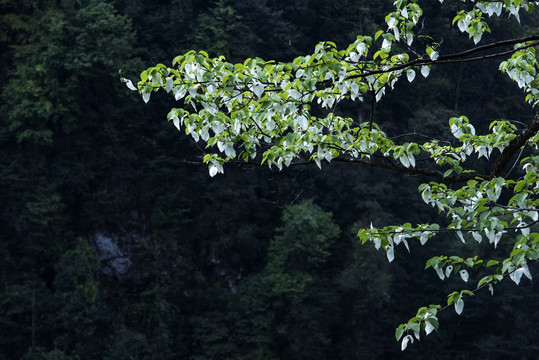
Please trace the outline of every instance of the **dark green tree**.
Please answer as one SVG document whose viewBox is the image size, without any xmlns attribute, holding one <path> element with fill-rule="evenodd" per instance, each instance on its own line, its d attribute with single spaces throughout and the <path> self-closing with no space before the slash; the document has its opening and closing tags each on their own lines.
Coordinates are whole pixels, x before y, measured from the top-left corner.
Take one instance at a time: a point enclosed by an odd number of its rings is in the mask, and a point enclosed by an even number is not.
<svg viewBox="0 0 539 360">
<path fill-rule="evenodd" d="M 107 335 L 110 324 L 104 319 L 99 316 L 100 308 L 99 284 L 100 264 L 91 245 L 86 240 L 79 238 L 73 243 L 74 247 L 63 254 L 56 264 L 55 278 L 53 283 L 55 294 L 55 303 L 51 305 L 51 311 L 47 315 L 49 324 L 46 324 L 49 329 L 54 329 L 54 344 L 65 353 L 87 358 L 92 357 L 98 358 L 103 356 L 102 337 Z"/>
<path fill-rule="evenodd" d="M 320 359 L 331 353 L 331 338 L 330 329 L 335 320 L 332 306 L 336 304 L 335 293 L 326 290 L 332 286 L 332 270 L 328 265 L 328 260 L 331 256 L 331 247 L 340 235 L 340 228 L 333 222 L 331 213 L 325 212 L 313 205 L 312 200 L 299 205 L 294 205 L 285 210 L 282 217 L 282 226 L 277 229 L 277 234 L 269 244 L 267 265 L 262 272 L 247 278 L 241 282 L 231 304 L 230 322 L 240 359 L 269 359 L 276 358 Z"/>
<path fill-rule="evenodd" d="M 242 39 L 242 35 L 246 30 L 242 24 L 241 18 L 228 1 L 222 0 L 217 0 L 210 5 L 207 12 L 199 14 L 196 21 L 191 26 L 192 33 L 190 46 L 194 49 L 204 50 L 211 54 L 218 55 L 223 55 L 228 58 L 237 58 L 236 53 L 241 53 L 244 46 Z"/>
<path fill-rule="evenodd" d="M 138 63 L 133 58 L 135 37 L 128 19 L 118 15 L 109 3 L 93 1 L 5 1 L 1 2 L 3 31 L 2 43 L 7 48 L 0 61 L 8 67 L 2 69 L 2 100 L 0 120 L 0 185 L 3 189 L 0 195 L 0 221 L 2 225 L 2 283 L 1 287 L 3 333 L 2 354 L 11 358 L 20 358 L 26 353 L 54 354 L 55 343 L 69 355 L 88 351 L 79 340 L 97 332 L 86 331 L 96 323 L 95 307 L 89 304 L 96 300 L 98 284 L 75 283 L 82 279 L 69 272 L 78 269 L 75 262 L 69 271 L 67 260 L 82 261 L 94 253 L 91 248 L 81 249 L 76 239 L 100 223 L 104 223 L 107 215 L 103 210 L 111 207 L 113 201 L 99 205 L 97 185 L 108 171 L 100 166 L 105 162 L 111 126 L 119 128 L 123 120 L 122 109 L 112 106 L 122 95 L 111 96 L 108 89 L 118 87 L 115 78 L 120 68 Z M 61 291 L 71 295 L 62 296 L 54 291 L 56 285 L 62 287 Z M 94 289 L 82 297 L 78 295 L 89 289 Z M 86 275 L 95 276 L 95 271 Z"/>
</svg>

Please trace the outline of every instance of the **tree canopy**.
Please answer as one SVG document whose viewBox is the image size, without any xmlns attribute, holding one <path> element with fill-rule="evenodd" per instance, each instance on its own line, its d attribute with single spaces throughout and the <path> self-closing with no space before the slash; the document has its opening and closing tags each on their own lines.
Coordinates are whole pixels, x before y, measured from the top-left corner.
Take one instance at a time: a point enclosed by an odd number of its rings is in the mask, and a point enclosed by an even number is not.
<svg viewBox="0 0 539 360">
<path fill-rule="evenodd" d="M 143 71 L 138 82 L 122 78 L 127 87 L 140 93 L 146 103 L 154 92 L 163 91 L 181 103 L 169 111 L 168 120 L 196 142 L 205 144 L 204 160 L 212 177 L 225 171 L 225 163 L 265 164 L 280 170 L 285 167 L 313 163 L 320 167 L 327 162 L 342 162 L 370 166 L 421 177 L 425 181 L 418 189 L 423 202 L 447 216 L 439 222 L 410 223 L 377 227 L 373 225 L 358 231 L 358 239 L 386 252 L 388 261 L 393 261 L 398 247 L 411 248 L 412 242 L 424 245 L 433 238 L 449 234 L 456 242 L 486 244 L 493 250 L 484 257 L 463 255 L 465 248 L 447 247 L 456 254 L 444 254 L 428 259 L 426 269 L 433 269 L 442 280 L 455 275 L 465 283 L 447 295 L 447 301 L 421 307 L 415 315 L 396 329 L 396 336 L 403 350 L 423 333 L 428 335 L 439 328 L 438 313 L 451 307 L 460 315 L 468 298 L 484 288 L 494 292 L 494 287 L 507 277 L 518 285 L 523 276 L 532 279 L 529 264 L 539 259 L 539 233 L 535 231 L 539 218 L 538 206 L 539 180 L 539 114 L 517 119 L 498 118 L 490 122 L 488 129 L 476 126 L 465 114 L 434 120 L 448 122 L 449 139 L 442 134 L 402 133 L 390 136 L 384 131 L 377 106 L 389 92 L 410 91 L 402 82 L 414 83 L 430 77 L 440 67 L 456 63 L 466 67 L 493 58 L 499 62 L 498 71 L 509 77 L 522 93 L 523 103 L 536 110 L 539 103 L 539 67 L 536 56 L 539 34 L 533 32 L 516 38 L 502 38 L 492 30 L 497 17 L 507 16 L 520 24 L 539 2 L 523 0 L 453 1 L 450 6 L 457 10 L 450 26 L 470 40 L 468 50 L 454 52 L 446 44 L 447 40 L 423 31 L 424 22 L 428 22 L 418 1 L 397 0 L 383 27 L 368 35 L 361 35 L 348 47 L 341 49 L 333 42 L 320 42 L 311 54 L 297 57 L 291 62 L 267 61 L 260 58 L 249 58 L 241 63 L 230 63 L 224 56 L 210 57 L 205 51 L 190 51 L 173 59 L 171 68 L 160 63 Z M 367 118 L 344 116 L 339 110 L 351 102 L 359 102 L 369 109 Z M 504 102 L 502 98 L 491 98 L 491 102 Z"/>
<path fill-rule="evenodd" d="M 415 28 L 412 45 L 392 41 L 390 54 L 373 57 L 383 43 L 387 14 L 394 0 L 0 0 L 0 124 L 0 360 L 87 359 L 310 359 L 476 359 L 539 358 L 536 298 L 539 284 L 522 273 L 518 288 L 510 278 L 520 267 L 506 271 L 493 287 L 494 296 L 490 296 L 488 282 L 476 291 L 482 277 L 497 274 L 493 259 L 503 266 L 527 222 L 531 234 L 536 230 L 531 217 L 497 219 L 508 222 L 495 248 L 483 228 L 480 244 L 468 230 L 479 226 L 497 206 L 507 206 L 516 189 L 502 184 L 496 206 L 484 191 L 475 211 L 480 223 L 461 230 L 466 246 L 449 226 L 454 218 L 435 204 L 455 195 L 454 209 L 472 189 L 458 190 L 474 180 L 477 193 L 502 152 L 494 147 L 488 159 L 474 150 L 461 164 L 462 172 L 442 175 L 454 165 L 439 165 L 421 145 L 436 140 L 448 149 L 462 147 L 446 121 L 466 116 L 478 134 L 492 135 L 489 124 L 496 120 L 514 125 L 517 140 L 535 116 L 536 110 L 511 78 L 497 68 L 513 56 L 515 41 L 537 35 L 539 13 L 519 10 L 520 23 L 503 9 L 499 16 L 484 14 L 490 28 L 477 45 L 451 21 L 460 10 L 472 11 L 474 3 L 455 0 L 418 2 L 423 12 Z M 390 62 L 393 55 L 408 53 L 410 62 L 421 56 L 431 68 L 427 79 L 421 75 L 422 62 L 412 66 L 416 76 L 410 83 L 404 71 L 391 89 L 390 83 L 378 101 L 370 89 L 351 100 L 350 87 L 367 79 L 352 79 L 345 95 L 326 108 L 316 92 L 329 90 L 340 77 L 316 80 L 313 100 L 295 99 L 268 82 L 259 98 L 237 78 L 230 86 L 246 95 L 240 103 L 256 106 L 245 122 L 274 106 L 255 110 L 270 89 L 284 100 L 272 119 L 284 132 L 258 138 L 253 159 L 242 160 L 242 141 L 232 145 L 236 157 L 227 159 L 226 149 L 185 134 L 190 116 L 205 107 L 196 99 L 194 107 L 160 88 L 147 104 L 118 80 L 118 72 L 133 80 L 147 64 L 163 63 L 179 72 L 182 68 L 167 61 L 192 49 L 207 51 L 209 59 L 224 54 L 223 62 L 254 78 L 267 66 L 285 64 L 282 74 L 299 94 L 306 76 L 295 77 L 303 61 L 297 56 L 311 54 L 320 41 L 333 40 L 318 51 L 329 65 L 346 59 L 337 54 L 356 41 L 358 33 L 373 37 L 367 54 L 345 69 Z M 318 124 L 332 113 L 352 122 L 341 130 L 342 136 L 377 136 L 388 143 L 389 152 L 352 155 L 352 149 L 330 147 L 337 130 Z M 278 170 L 279 156 L 262 161 L 266 150 L 287 149 L 284 145 L 309 132 L 327 138 L 320 148 L 338 152 L 330 161 L 318 157 L 318 143 L 311 152 L 302 150 Z M 411 324 L 396 343 L 395 328 L 427 304 L 437 304 L 438 330 L 425 337 L 426 323 L 419 325 L 422 342 L 417 341 Z M 423 228 L 415 239 L 380 233 L 365 245 L 358 237 L 358 229 L 382 232 L 387 224 L 438 225 L 422 247 Z M 501 174 L 528 192 L 531 176 L 519 161 L 536 154 L 529 141 L 512 156 Z M 390 148 L 416 142 L 415 166 L 405 167 Z M 448 306 L 445 296 L 466 289 L 477 296 L 461 295 L 465 305 L 461 316 L 455 315 L 455 301 Z M 180 131 L 164 119 L 172 106 L 187 111 Z M 295 129 L 280 120 L 294 121 L 302 113 L 313 128 L 287 137 Z M 212 158 L 202 162 L 206 154 L 221 156 L 224 174 L 207 175 Z M 430 206 L 423 201 L 420 183 L 430 186 Z M 443 55 L 464 53 L 461 58 L 436 64 Z M 411 334 L 414 345 L 401 352 L 402 339 Z M 440 55 L 435 62 L 424 52 L 429 45 Z M 243 64 L 248 57 L 261 64 L 247 71 Z M 531 276 L 539 267 L 525 254 Z M 438 271 L 424 266 L 436 254 Z M 324 71 L 321 59 L 306 71 Z M 386 246 L 393 242 L 393 261 L 388 262 Z M 490 44 L 494 46 L 465 56 L 467 51 Z M 232 125 L 222 123 L 225 143 Z M 450 254 L 463 258 L 460 270 L 456 266 Z M 447 187 L 445 198 L 431 181 Z M 218 110 L 234 120 L 224 104 Z M 428 329 L 437 325 L 431 316 Z M 524 201 L 536 197 L 530 191 Z"/>
</svg>

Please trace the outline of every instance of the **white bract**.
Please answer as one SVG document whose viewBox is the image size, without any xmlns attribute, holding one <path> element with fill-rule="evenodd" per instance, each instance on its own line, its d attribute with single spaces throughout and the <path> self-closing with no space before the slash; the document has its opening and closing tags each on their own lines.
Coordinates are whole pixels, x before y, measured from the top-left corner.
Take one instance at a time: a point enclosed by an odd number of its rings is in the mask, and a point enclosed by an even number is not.
<svg viewBox="0 0 539 360">
<path fill-rule="evenodd" d="M 462 313 L 464 306 L 464 302 L 461 297 L 454 305 L 456 313 L 459 315 Z"/>
</svg>

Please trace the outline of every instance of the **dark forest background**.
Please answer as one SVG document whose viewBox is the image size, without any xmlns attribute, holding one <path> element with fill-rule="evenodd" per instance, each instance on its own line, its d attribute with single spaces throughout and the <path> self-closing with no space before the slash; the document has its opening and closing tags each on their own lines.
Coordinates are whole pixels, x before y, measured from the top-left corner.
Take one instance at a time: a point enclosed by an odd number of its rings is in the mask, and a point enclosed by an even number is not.
<svg viewBox="0 0 539 360">
<path fill-rule="evenodd" d="M 445 302 L 445 295 L 455 289 L 457 281 L 440 282 L 434 271 L 423 271 L 425 259 L 451 249 L 456 239 L 439 237 L 424 248 L 412 247 L 411 255 L 401 251 L 390 265 L 384 253 L 360 244 L 355 235 L 361 226 L 434 221 L 438 214 L 422 203 L 416 187 L 425 179 L 347 164 L 291 167 L 280 172 L 263 167 L 228 165 L 224 174 L 210 179 L 206 165 L 200 165 L 204 150 L 165 121 L 167 112 L 176 104 L 161 94 L 147 104 L 120 83 L 118 73 L 135 80 L 142 70 L 159 62 L 169 65 L 176 55 L 195 48 L 236 61 L 254 56 L 285 61 L 310 52 L 319 41 L 332 40 L 343 48 L 360 34 L 374 34 L 391 8 L 391 0 L 247 0 L 243 1 L 165 0 L 0 0 L 0 359 L 393 359 L 539 359 L 538 283 L 502 284 L 492 297 L 486 290 L 468 301 L 461 317 L 449 310 L 440 314 L 441 330 L 402 352 L 394 337 L 394 327 L 412 317 L 419 306 Z M 464 113 L 482 131 L 494 119 L 527 120 L 531 113 L 517 87 L 498 71 L 495 61 L 434 68 L 428 79 L 402 83 L 376 106 L 375 119 L 389 135 L 415 132 L 448 136 L 447 119 Z M 470 48 L 471 42 L 450 25 L 456 8 L 451 2 L 427 1 L 422 4 L 426 14 L 424 33 L 434 35 L 447 53 Z M 523 16 L 521 25 L 494 18 L 489 42 L 536 32 L 539 17 Z M 370 117 L 370 107 L 352 102 L 336 110 L 359 120 Z M 489 248 L 470 244 L 464 249 L 470 256 L 488 253 Z"/>
</svg>

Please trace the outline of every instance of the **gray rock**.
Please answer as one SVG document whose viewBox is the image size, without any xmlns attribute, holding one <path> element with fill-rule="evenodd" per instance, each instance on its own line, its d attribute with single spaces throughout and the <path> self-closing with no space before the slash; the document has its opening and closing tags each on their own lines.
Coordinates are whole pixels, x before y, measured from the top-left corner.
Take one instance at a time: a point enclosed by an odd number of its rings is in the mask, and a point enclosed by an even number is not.
<svg viewBox="0 0 539 360">
<path fill-rule="evenodd" d="M 118 239 L 106 236 L 101 233 L 97 233 L 92 236 L 91 241 L 98 257 L 102 264 L 102 270 L 105 275 L 112 275 L 121 278 L 127 274 L 132 263 L 128 256 L 122 251 L 118 245 Z"/>
</svg>

